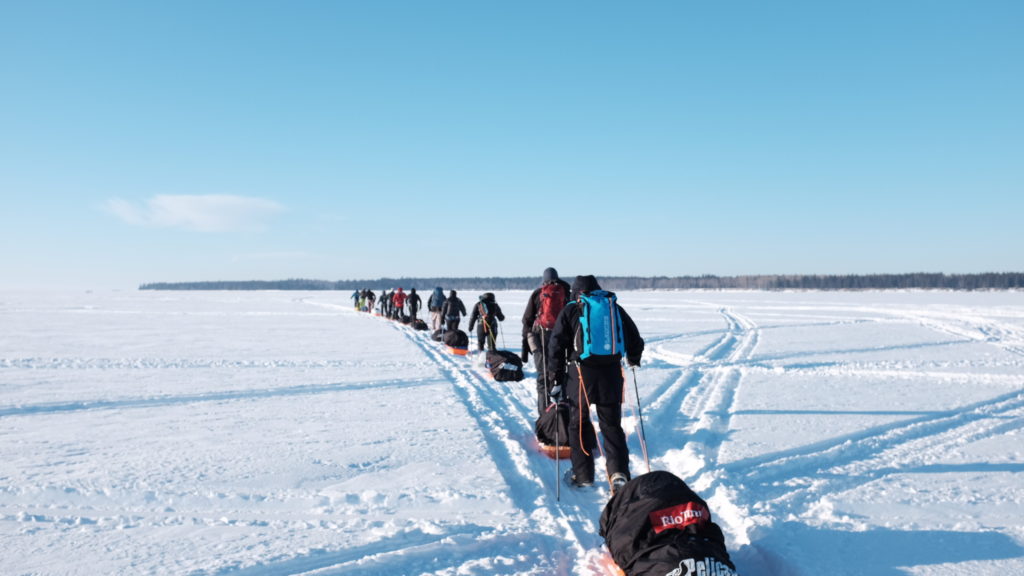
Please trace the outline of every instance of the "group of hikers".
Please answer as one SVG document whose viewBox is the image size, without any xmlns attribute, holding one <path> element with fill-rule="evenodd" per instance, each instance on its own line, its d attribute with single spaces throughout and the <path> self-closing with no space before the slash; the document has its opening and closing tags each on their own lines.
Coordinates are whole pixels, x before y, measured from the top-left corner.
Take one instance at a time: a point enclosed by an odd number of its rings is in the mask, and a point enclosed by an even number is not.
<svg viewBox="0 0 1024 576">
<path fill-rule="evenodd" d="M 463 317 L 469 316 L 468 332 L 473 332 L 475 325 L 477 332 L 477 350 L 495 350 L 497 346 L 498 323 L 506 319 L 492 292 L 482 294 L 469 312 L 455 290 L 450 290 L 446 297 L 441 287 L 436 287 L 427 300 L 427 308 L 430 314 L 429 329 L 435 331 L 458 331 Z M 390 292 L 385 289 L 378 298 L 371 289 L 357 290 L 351 296 L 356 310 L 367 312 L 375 312 L 383 317 L 415 323 L 422 308 L 422 299 L 413 287 L 407 294 L 402 287 L 397 287 Z"/>
<path fill-rule="evenodd" d="M 532 357 L 537 376 L 537 433 L 540 444 L 568 443 L 571 466 L 564 481 L 572 487 L 583 488 L 594 485 L 597 436 L 590 415 L 592 406 L 596 411 L 612 497 L 602 514 L 600 528 L 615 562 L 627 574 L 734 575 L 735 568 L 726 552 L 722 530 L 712 521 L 706 503 L 680 479 L 667 472 L 651 472 L 632 479 L 627 441 L 622 425 L 622 406 L 626 387 L 622 359 L 633 372 L 640 364 L 645 344 L 633 319 L 618 303 L 615 293 L 603 290 L 594 275 L 577 276 L 571 284 L 561 279 L 554 268 L 544 269 L 540 286 L 531 293 L 522 317 L 522 363 Z M 458 331 L 462 317 L 469 315 L 469 333 L 476 327 L 477 350 L 496 350 L 498 322 L 506 319 L 492 292 L 483 293 L 468 311 L 454 289 L 446 294 L 437 286 L 426 302 L 431 318 L 430 328 L 436 332 Z M 406 295 L 399 287 L 391 292 L 383 291 L 378 301 L 379 313 L 387 318 L 404 319 L 404 309 L 414 320 L 422 304 L 414 288 Z M 373 311 L 373 291 L 366 290 L 353 294 L 357 309 Z M 555 438 L 542 432 L 542 421 L 554 422 Z"/>
<path fill-rule="evenodd" d="M 382 316 L 392 319 L 399 319 L 403 317 L 407 308 L 409 318 L 415 320 L 422 306 L 422 300 L 413 287 L 407 294 L 401 286 L 392 291 L 382 290 L 379 299 L 371 289 L 356 290 L 351 296 L 356 310 L 366 312 L 372 312 L 376 311 Z"/>
</svg>

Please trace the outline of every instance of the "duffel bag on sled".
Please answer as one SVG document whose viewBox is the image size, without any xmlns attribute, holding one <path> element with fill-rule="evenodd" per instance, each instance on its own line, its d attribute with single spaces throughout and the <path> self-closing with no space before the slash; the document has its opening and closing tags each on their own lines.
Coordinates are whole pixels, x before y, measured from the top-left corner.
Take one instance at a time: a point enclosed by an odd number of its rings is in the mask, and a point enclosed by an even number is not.
<svg viewBox="0 0 1024 576">
<path fill-rule="evenodd" d="M 486 365 L 496 381 L 521 381 L 524 377 L 522 363 L 519 355 L 508 351 L 498 350 L 489 350 L 486 354 Z"/>
<path fill-rule="evenodd" d="M 452 353 L 459 355 L 466 355 L 468 351 L 469 339 L 467 333 L 461 330 L 449 330 L 444 333 L 443 338 L 444 343 Z"/>
<path fill-rule="evenodd" d="M 629 576 L 645 574 L 701 574 L 725 576 L 736 576 L 736 570 L 725 547 L 724 536 L 719 526 L 713 521 L 706 502 L 690 489 L 683 480 L 668 472 L 655 471 L 633 479 L 617 490 L 603 511 L 600 521 L 600 533 L 615 563 Z"/>
<path fill-rule="evenodd" d="M 569 411 L 569 405 L 565 402 L 551 403 L 535 422 L 535 432 L 538 442 L 540 451 L 552 459 L 567 459 L 571 456 L 568 444 L 568 437 L 569 431 L 568 424 L 570 416 Z"/>
</svg>

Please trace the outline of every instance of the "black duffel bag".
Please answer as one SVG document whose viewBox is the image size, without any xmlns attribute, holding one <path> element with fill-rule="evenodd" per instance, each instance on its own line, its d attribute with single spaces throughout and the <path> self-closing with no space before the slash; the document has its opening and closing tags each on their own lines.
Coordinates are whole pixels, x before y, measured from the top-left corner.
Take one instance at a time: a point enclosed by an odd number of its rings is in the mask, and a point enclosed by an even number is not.
<svg viewBox="0 0 1024 576">
<path fill-rule="evenodd" d="M 498 350 L 489 350 L 486 354 L 486 365 L 496 381 L 521 381 L 524 377 L 522 365 L 522 361 L 519 355 L 508 351 Z"/>
<path fill-rule="evenodd" d="M 685 482 L 669 472 L 656 471 L 635 478 L 618 489 L 603 511 L 600 521 L 600 533 L 614 560 L 627 576 L 646 574 L 667 574 L 675 572 L 679 574 L 713 574 L 723 576 L 734 576 L 736 572 L 725 546 L 723 534 L 719 526 L 712 521 L 706 502 L 690 489 Z"/>
<path fill-rule="evenodd" d="M 535 432 L 538 442 L 543 445 L 555 445 L 564 446 L 568 444 L 568 424 L 570 416 L 568 403 L 563 401 L 557 404 L 551 403 L 535 422 Z"/>
<path fill-rule="evenodd" d="M 447 330 L 443 336 L 443 340 L 446 345 L 452 348 L 460 348 L 464 349 L 468 348 L 469 342 L 469 337 L 463 330 Z"/>
</svg>

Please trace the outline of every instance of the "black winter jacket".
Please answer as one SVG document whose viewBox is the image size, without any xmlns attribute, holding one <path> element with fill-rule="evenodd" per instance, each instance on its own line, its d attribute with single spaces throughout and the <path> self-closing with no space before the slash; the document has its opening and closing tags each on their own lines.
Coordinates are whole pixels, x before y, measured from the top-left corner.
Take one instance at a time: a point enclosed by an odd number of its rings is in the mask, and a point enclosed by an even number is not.
<svg viewBox="0 0 1024 576">
<path fill-rule="evenodd" d="M 549 373 L 548 377 L 550 381 L 563 383 L 570 379 L 574 384 L 568 388 L 567 395 L 579 402 L 579 388 L 585 389 L 587 403 L 600 405 L 619 403 L 623 402 L 623 374 L 620 362 L 597 365 L 581 362 L 579 357 L 580 351 L 576 350 L 576 339 L 580 329 L 581 310 L 576 300 L 568 304 L 561 312 L 552 331 L 547 347 Z M 631 365 L 639 365 L 644 347 L 644 343 L 634 322 L 620 305 L 619 312 L 621 320 L 627 362 Z M 566 374 L 567 368 L 571 372 Z"/>
<path fill-rule="evenodd" d="M 580 351 L 575 349 L 576 336 L 580 329 L 580 317 L 582 312 L 577 301 L 572 301 L 562 310 L 553 328 L 548 349 L 548 359 L 550 367 L 563 366 L 566 361 L 573 362 L 579 362 Z M 644 342 L 635 324 L 624 308 L 618 305 L 622 326 L 626 361 L 631 365 L 639 365 L 644 348 Z"/>
<path fill-rule="evenodd" d="M 410 312 L 410 314 L 414 314 L 421 309 L 422 303 L 421 297 L 416 292 L 413 288 L 407 296 L 406 304 Z"/>
<path fill-rule="evenodd" d="M 477 321 L 483 322 L 483 315 L 481 312 L 481 306 L 486 306 L 488 317 L 487 321 L 492 331 L 497 331 L 497 321 L 504 321 L 505 317 L 493 294 L 488 293 L 474 306 L 469 318 L 468 330 L 472 331 Z"/>
<path fill-rule="evenodd" d="M 444 317 L 455 316 L 461 316 L 466 314 L 466 309 L 461 299 L 454 295 L 450 295 L 447 299 L 442 307 L 442 314 Z"/>
</svg>

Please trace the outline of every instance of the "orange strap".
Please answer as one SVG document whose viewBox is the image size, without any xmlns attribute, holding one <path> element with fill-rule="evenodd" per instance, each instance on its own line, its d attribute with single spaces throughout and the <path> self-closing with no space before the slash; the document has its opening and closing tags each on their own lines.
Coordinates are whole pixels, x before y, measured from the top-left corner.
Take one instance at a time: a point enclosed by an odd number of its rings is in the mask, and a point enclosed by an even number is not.
<svg viewBox="0 0 1024 576">
<path fill-rule="evenodd" d="M 585 403 L 587 407 L 586 414 L 588 421 L 589 419 L 589 397 L 585 386 L 581 368 L 577 362 L 577 369 L 579 377 L 579 389 L 578 400 L 586 399 Z M 585 402 L 579 402 L 579 409 L 580 413 L 579 422 L 579 437 L 581 450 L 588 456 L 592 456 L 586 449 L 582 434 L 584 410 L 583 407 Z"/>
</svg>

